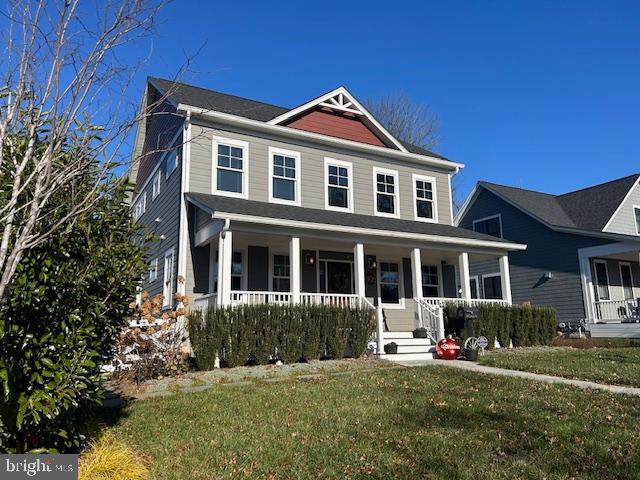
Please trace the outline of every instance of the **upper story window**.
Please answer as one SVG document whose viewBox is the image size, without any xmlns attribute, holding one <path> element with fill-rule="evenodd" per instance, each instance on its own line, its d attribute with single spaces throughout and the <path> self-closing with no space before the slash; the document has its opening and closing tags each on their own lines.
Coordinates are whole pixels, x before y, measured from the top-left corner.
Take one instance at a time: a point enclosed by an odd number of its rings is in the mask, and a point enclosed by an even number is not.
<svg viewBox="0 0 640 480">
<path fill-rule="evenodd" d="M 476 232 L 481 233 L 500 238 L 503 236 L 502 231 L 502 227 L 501 216 L 500 214 L 488 217 L 473 221 L 473 230 Z"/>
<path fill-rule="evenodd" d="M 436 183 L 435 178 L 426 176 L 417 175 L 413 175 L 415 220 L 431 222 L 437 222 Z"/>
<path fill-rule="evenodd" d="M 273 148 L 269 148 L 269 156 L 271 164 L 270 197 L 270 201 L 278 203 L 283 203 L 300 205 L 300 153 L 292 151 Z"/>
<path fill-rule="evenodd" d="M 134 205 L 133 210 L 133 217 L 134 221 L 138 221 L 141 216 L 145 213 L 146 209 L 146 192 L 139 195 L 138 199 Z"/>
<path fill-rule="evenodd" d="M 398 194 L 398 172 L 393 170 L 374 168 L 373 172 L 374 180 L 375 202 L 375 215 L 394 217 L 399 217 Z"/>
<path fill-rule="evenodd" d="M 161 183 L 161 177 L 162 171 L 163 170 L 159 169 L 154 176 L 152 182 L 152 200 L 156 198 L 160 193 Z"/>
<path fill-rule="evenodd" d="M 175 171 L 182 156 L 182 144 L 176 143 L 171 147 L 170 151 L 166 154 L 165 178 L 169 178 L 171 174 Z"/>
<path fill-rule="evenodd" d="M 640 206 L 638 207 L 634 207 L 634 213 L 636 226 L 636 230 L 639 235 L 640 235 Z"/>
<path fill-rule="evenodd" d="M 329 158 L 325 158 L 325 207 L 330 210 L 353 212 L 352 163 L 337 160 Z"/>
<path fill-rule="evenodd" d="M 213 143 L 214 160 L 213 179 L 213 193 L 247 198 L 248 172 L 247 164 L 248 160 L 248 143 L 232 139 L 214 138 Z"/>
</svg>

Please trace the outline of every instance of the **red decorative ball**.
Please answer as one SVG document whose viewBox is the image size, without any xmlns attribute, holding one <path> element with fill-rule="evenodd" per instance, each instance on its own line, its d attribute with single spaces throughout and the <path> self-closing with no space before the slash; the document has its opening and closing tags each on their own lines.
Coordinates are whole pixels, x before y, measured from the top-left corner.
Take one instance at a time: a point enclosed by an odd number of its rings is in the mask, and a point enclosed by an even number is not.
<svg viewBox="0 0 640 480">
<path fill-rule="evenodd" d="M 437 342 L 436 348 L 436 352 L 439 358 L 447 360 L 455 360 L 459 355 L 460 351 L 460 347 L 458 343 L 452 338 L 445 338 Z"/>
</svg>

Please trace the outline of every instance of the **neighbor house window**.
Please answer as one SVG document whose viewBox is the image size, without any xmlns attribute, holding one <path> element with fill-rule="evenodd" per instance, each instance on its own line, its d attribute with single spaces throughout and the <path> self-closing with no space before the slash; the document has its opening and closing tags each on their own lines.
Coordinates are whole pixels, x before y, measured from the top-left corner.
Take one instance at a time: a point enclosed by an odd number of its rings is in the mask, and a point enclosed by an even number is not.
<svg viewBox="0 0 640 480">
<path fill-rule="evenodd" d="M 171 308 L 173 299 L 172 297 L 173 293 L 173 279 L 174 257 L 174 252 L 172 248 L 165 253 L 164 259 L 163 280 L 163 308 Z"/>
<path fill-rule="evenodd" d="M 168 153 L 166 157 L 165 176 L 168 179 L 171 174 L 175 171 L 178 165 L 179 161 L 182 156 L 182 150 L 181 139 L 173 145 Z"/>
<path fill-rule="evenodd" d="M 327 209 L 353 212 L 352 178 L 352 163 L 325 158 L 325 205 Z"/>
<path fill-rule="evenodd" d="M 299 164 L 300 154 L 296 152 L 271 148 L 269 150 L 269 156 L 271 160 L 271 171 L 270 200 L 279 203 L 300 204 L 300 199 L 299 188 L 300 184 L 299 177 Z"/>
<path fill-rule="evenodd" d="M 438 266 L 424 265 L 422 267 L 422 297 L 439 297 L 439 281 Z"/>
<path fill-rule="evenodd" d="M 214 151 L 215 155 L 214 172 L 214 187 L 213 192 L 232 196 L 246 197 L 248 144 L 240 141 L 223 139 L 217 140 L 214 139 Z"/>
<path fill-rule="evenodd" d="M 373 172 L 374 176 L 375 204 L 375 214 L 385 216 L 398 217 L 398 175 L 397 171 L 374 168 Z"/>
<path fill-rule="evenodd" d="M 149 273 L 149 283 L 153 282 L 157 279 L 158 269 L 158 259 L 156 258 L 150 262 Z"/>
<path fill-rule="evenodd" d="M 500 215 L 495 215 L 493 216 L 473 221 L 473 230 L 476 232 L 481 233 L 500 238 L 502 238 L 502 224 Z"/>
<path fill-rule="evenodd" d="M 501 279 L 500 274 L 491 275 L 483 276 L 483 281 L 484 299 L 502 299 L 502 290 Z"/>
<path fill-rule="evenodd" d="M 273 256 L 273 291 L 280 292 L 290 292 L 290 263 L 288 255 L 280 255 L 278 254 Z"/>
<path fill-rule="evenodd" d="M 415 219 L 421 221 L 437 221 L 436 191 L 435 187 L 436 183 L 434 178 L 416 175 L 413 176 L 414 190 L 414 197 Z"/>
<path fill-rule="evenodd" d="M 380 294 L 382 303 L 391 304 L 396 304 L 400 302 L 400 272 L 398 263 L 382 262 L 380 264 Z"/>
<path fill-rule="evenodd" d="M 162 171 L 160 168 L 154 176 L 152 182 L 152 200 L 156 198 L 160 193 L 161 183 L 161 175 Z"/>
<path fill-rule="evenodd" d="M 608 270 L 607 266 L 606 261 L 600 260 L 595 260 L 594 265 L 598 300 L 610 300 L 609 279 Z"/>
<path fill-rule="evenodd" d="M 634 213 L 636 226 L 636 230 L 639 235 L 640 235 L 640 207 L 634 207 Z"/>
<path fill-rule="evenodd" d="M 133 217 L 134 221 L 136 221 L 145 213 L 146 209 L 146 192 L 145 192 L 140 195 L 138 199 L 134 205 L 133 212 Z"/>
<path fill-rule="evenodd" d="M 243 266 L 242 252 L 233 252 L 232 256 L 231 275 L 231 290 L 242 290 Z"/>
<path fill-rule="evenodd" d="M 619 263 L 620 270 L 621 280 L 625 300 L 630 300 L 634 299 L 633 283 L 631 265 L 627 263 Z"/>
</svg>

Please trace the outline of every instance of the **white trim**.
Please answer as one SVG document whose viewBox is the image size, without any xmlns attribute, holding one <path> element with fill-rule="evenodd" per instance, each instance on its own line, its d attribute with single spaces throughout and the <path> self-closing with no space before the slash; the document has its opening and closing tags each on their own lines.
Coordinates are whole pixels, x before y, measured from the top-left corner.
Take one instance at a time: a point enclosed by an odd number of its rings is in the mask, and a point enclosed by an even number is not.
<svg viewBox="0 0 640 480">
<path fill-rule="evenodd" d="M 289 238 L 289 253 L 290 275 L 290 291 L 293 303 L 296 304 L 300 302 L 301 282 L 301 268 L 300 259 L 301 255 L 300 238 L 294 236 Z"/>
<path fill-rule="evenodd" d="M 633 279 L 633 271 L 631 262 L 622 261 L 618 261 L 618 266 L 623 299 L 626 300 L 631 300 L 635 299 L 635 287 Z M 622 267 L 625 266 L 629 268 L 631 283 L 632 298 L 630 299 L 625 298 L 624 291 L 625 285 L 624 287 L 624 282 L 622 272 Z"/>
<path fill-rule="evenodd" d="M 153 177 L 152 186 L 152 202 L 159 195 L 161 191 L 162 175 L 162 169 L 159 169 L 155 174 Z"/>
<path fill-rule="evenodd" d="M 363 243 L 360 242 L 355 244 L 353 249 L 354 263 L 354 292 L 361 297 L 366 297 L 366 271 L 364 247 Z"/>
<path fill-rule="evenodd" d="M 163 268 L 163 283 L 162 285 L 163 299 L 162 308 L 171 308 L 173 304 L 173 284 L 174 280 L 173 276 L 174 264 L 175 260 L 174 247 L 172 247 L 166 251 L 165 250 Z M 168 287 L 168 293 L 166 292 Z"/>
<path fill-rule="evenodd" d="M 281 226 L 297 228 L 306 228 L 325 231 L 387 237 L 439 243 L 448 243 L 454 245 L 459 245 L 480 247 L 495 248 L 503 251 L 512 250 L 526 250 L 526 245 L 509 242 L 501 242 L 485 240 L 468 239 L 427 234 L 419 234 L 404 232 L 385 230 L 379 230 L 359 227 L 335 225 L 302 221 L 298 221 L 232 213 L 220 211 L 216 211 L 212 216 L 217 219 L 228 219 L 231 221 L 236 221 L 277 226 Z"/>
<path fill-rule="evenodd" d="M 268 124 L 275 126 L 308 110 L 320 105 L 334 109 L 361 115 L 367 120 L 368 126 L 373 127 L 386 138 L 392 144 L 402 152 L 407 152 L 406 148 L 385 129 L 343 86 L 337 88 L 300 106 L 288 111 L 281 115 L 269 121 Z"/>
<path fill-rule="evenodd" d="M 191 155 L 191 148 L 192 126 L 190 113 L 183 124 L 184 132 L 183 147 L 183 154 L 181 170 L 180 201 L 179 235 L 178 242 L 178 276 L 183 279 L 182 283 L 178 282 L 177 291 L 184 295 L 186 291 L 187 252 L 189 243 L 188 232 L 187 203 L 185 195 L 189 190 L 189 182 Z"/>
<path fill-rule="evenodd" d="M 218 235 L 222 231 L 224 227 L 224 223 L 220 220 L 213 220 L 204 227 L 196 231 L 194 241 L 194 246 L 200 247 L 208 243 L 210 239 Z"/>
<path fill-rule="evenodd" d="M 249 146 L 248 142 L 230 138 L 217 136 L 212 136 L 212 177 L 211 193 L 213 194 L 246 199 L 250 196 L 248 194 L 249 160 Z M 243 153 L 242 164 L 242 192 L 231 192 L 223 190 L 218 190 L 217 186 L 218 174 L 218 145 L 221 144 L 242 149 Z M 234 169 L 229 169 L 238 172 L 239 170 Z"/>
<path fill-rule="evenodd" d="M 453 226 L 455 222 L 455 219 L 453 211 L 453 196 L 452 181 L 452 177 L 451 173 L 448 173 L 449 199 L 450 220 L 450 224 Z"/>
<path fill-rule="evenodd" d="M 614 218 L 615 218 L 626 202 L 633 192 L 635 188 L 639 187 L 640 183 L 640 175 L 633 184 L 627 193 L 622 201 L 616 209 L 604 227 L 602 232 L 605 232 L 609 227 Z M 637 233 L 640 234 L 640 232 Z"/>
<path fill-rule="evenodd" d="M 510 306 L 512 303 L 511 279 L 510 274 L 509 255 L 504 255 L 499 258 L 500 273 L 501 281 L 502 299 L 506 301 Z"/>
<path fill-rule="evenodd" d="M 380 301 L 380 305 L 384 308 L 392 310 L 405 308 L 404 285 L 403 259 L 398 260 L 381 257 L 376 257 L 377 267 L 377 291 L 380 299 L 381 299 L 381 274 L 382 272 L 381 267 L 382 263 L 394 264 L 398 264 L 398 275 L 399 273 L 398 287 L 399 303 L 384 303 Z"/>
<path fill-rule="evenodd" d="M 269 173 L 268 183 L 269 201 L 270 203 L 274 203 L 299 206 L 301 205 L 301 153 L 299 152 L 270 146 L 268 149 Z M 273 190 L 274 168 L 273 157 L 278 154 L 284 156 L 294 158 L 295 178 L 293 179 L 287 178 L 287 180 L 294 180 L 294 201 L 273 197 Z"/>
<path fill-rule="evenodd" d="M 374 215 L 383 217 L 394 218 L 400 218 L 400 197 L 399 174 L 397 170 L 388 169 L 374 166 L 372 170 L 373 192 L 373 199 Z M 392 214 L 378 211 L 377 202 L 377 196 L 379 192 L 377 190 L 377 175 L 380 174 L 394 177 L 394 213 Z M 387 193 L 380 193 L 386 195 L 391 195 Z"/>
<path fill-rule="evenodd" d="M 339 138 L 291 128 L 285 126 L 275 125 L 234 115 L 209 110 L 180 103 L 179 110 L 191 113 L 213 121 L 224 122 L 231 125 L 278 134 L 282 136 L 316 141 L 325 145 L 343 147 L 375 154 L 384 157 L 392 157 L 422 165 L 432 166 L 456 172 L 460 169 L 465 168 L 463 164 L 430 156 L 411 153 Z"/>
<path fill-rule="evenodd" d="M 417 221 L 431 223 L 438 223 L 438 213 L 437 190 L 436 179 L 435 177 L 414 173 L 412 176 L 413 202 L 414 216 L 414 220 Z M 433 218 L 418 217 L 418 213 L 417 204 L 418 200 L 417 195 L 417 189 L 416 182 L 421 181 L 430 183 L 432 187 L 432 201 L 431 199 L 432 206 Z M 427 201 L 429 200 L 421 199 L 421 201 Z"/>
<path fill-rule="evenodd" d="M 471 298 L 469 261 L 468 252 L 461 252 L 458 257 L 458 269 L 460 277 L 461 298 L 469 302 Z"/>
<path fill-rule="evenodd" d="M 477 233 L 483 233 L 481 232 L 477 232 L 475 228 L 476 224 L 496 218 L 498 218 L 499 222 L 500 230 L 500 237 L 495 237 L 498 238 L 504 238 L 503 227 L 502 221 L 501 214 L 495 214 L 489 216 L 474 220 L 472 220 L 472 230 Z M 486 233 L 485 233 L 483 234 L 490 235 Z"/>
<path fill-rule="evenodd" d="M 481 282 L 482 286 L 482 298 L 486 300 L 487 300 L 485 292 L 484 279 L 486 278 L 490 278 L 501 277 L 501 272 L 496 272 L 498 273 L 492 273 L 480 275 Z M 502 300 L 504 297 L 504 292 L 500 292 L 502 293 Z M 501 291 L 503 287 L 501 281 Z M 494 299 L 497 300 L 499 299 Z"/>
<path fill-rule="evenodd" d="M 640 205 L 634 205 L 632 206 L 633 208 L 633 221 L 636 227 L 636 232 L 637 230 L 638 235 L 640 235 L 640 223 L 636 215 L 636 211 L 640 211 Z"/>
<path fill-rule="evenodd" d="M 606 260 L 594 258 L 592 261 L 595 275 L 595 279 L 596 283 L 595 282 L 596 292 L 596 301 L 607 300 L 611 300 L 612 298 L 610 284 L 610 278 L 608 268 L 608 264 Z M 599 285 L 598 274 L 596 264 L 604 265 L 605 269 L 606 277 L 607 277 L 606 282 L 607 293 L 608 298 L 599 298 L 599 294 L 598 289 L 601 285 Z"/>
<path fill-rule="evenodd" d="M 353 166 L 351 162 L 339 160 L 329 157 L 324 157 L 324 187 L 325 209 L 334 211 L 338 211 L 352 213 L 354 212 L 354 196 L 353 173 Z M 328 174 L 329 166 L 333 166 L 346 168 L 348 173 L 348 187 L 347 189 L 348 193 L 347 200 L 348 204 L 347 208 L 338 207 L 329 205 L 329 192 L 328 194 L 329 186 L 328 180 L 329 172 Z"/>
</svg>

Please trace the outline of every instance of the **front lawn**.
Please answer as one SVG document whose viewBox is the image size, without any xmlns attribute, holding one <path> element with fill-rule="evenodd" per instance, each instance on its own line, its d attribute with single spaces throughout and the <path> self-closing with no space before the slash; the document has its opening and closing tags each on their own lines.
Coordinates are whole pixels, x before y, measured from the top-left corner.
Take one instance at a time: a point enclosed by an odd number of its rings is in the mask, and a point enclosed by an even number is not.
<svg viewBox="0 0 640 480">
<path fill-rule="evenodd" d="M 640 399 L 502 377 L 484 375 L 438 366 L 351 372 L 312 381 L 288 380 L 275 383 L 260 382 L 241 386 L 217 385 L 206 391 L 138 401 L 126 408 L 120 421 L 111 432 L 151 458 L 153 479 L 265 478 L 274 479 L 358 478 L 509 479 L 520 478 L 543 479 L 633 479 L 640 470 Z"/>
<path fill-rule="evenodd" d="M 522 349 L 511 351 L 499 351 L 491 352 L 479 358 L 481 364 L 490 366 L 559 376 L 568 378 L 594 381 L 602 383 L 640 387 L 640 348 L 599 348 L 583 349 L 561 348 L 542 348 Z"/>
</svg>

